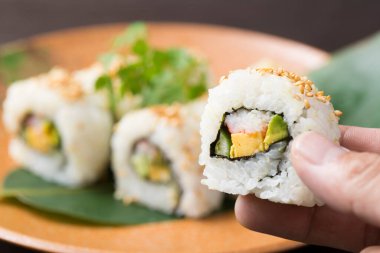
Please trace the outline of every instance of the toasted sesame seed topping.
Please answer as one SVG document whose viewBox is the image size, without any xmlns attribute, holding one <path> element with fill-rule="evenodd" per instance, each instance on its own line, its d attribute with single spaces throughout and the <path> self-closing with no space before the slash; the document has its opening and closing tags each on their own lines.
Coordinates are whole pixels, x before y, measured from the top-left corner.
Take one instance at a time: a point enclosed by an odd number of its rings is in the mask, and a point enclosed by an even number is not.
<svg viewBox="0 0 380 253">
<path fill-rule="evenodd" d="M 315 94 L 318 96 L 323 96 L 324 95 L 324 91 L 319 91 Z"/>
<path fill-rule="evenodd" d="M 308 100 L 306 98 L 304 101 L 305 108 L 308 109 L 311 107 L 311 106 Z"/>
<path fill-rule="evenodd" d="M 182 124 L 182 120 L 180 110 L 180 106 L 176 104 L 175 104 L 171 106 L 167 106 L 159 105 L 151 108 L 151 111 L 161 118 L 164 118 L 169 122 L 174 125 L 178 126 Z"/>
<path fill-rule="evenodd" d="M 72 78 L 70 74 L 64 70 L 59 68 L 54 68 L 47 74 L 40 75 L 40 76 L 36 78 L 41 78 L 40 84 L 45 86 L 56 91 L 66 98 L 70 100 L 75 100 L 82 97 L 84 93 L 82 88 L 80 84 Z"/>
<path fill-rule="evenodd" d="M 307 97 L 316 97 L 318 101 L 325 103 L 327 103 L 331 100 L 331 96 L 325 96 L 323 91 L 318 91 L 316 88 L 314 83 L 310 80 L 308 80 L 306 76 L 300 76 L 292 72 L 289 72 L 284 70 L 280 68 L 275 70 L 276 69 L 270 68 L 259 68 L 255 70 L 257 71 L 262 75 L 266 73 L 269 74 L 273 74 L 281 77 L 285 77 L 292 81 L 294 85 L 299 87 L 299 91 L 303 96 L 303 94 Z M 308 110 L 310 108 L 310 104 L 308 100 L 304 100 L 305 106 Z M 296 98 L 296 96 L 294 96 L 298 101 L 297 97 L 301 98 L 298 94 Z"/>
<path fill-rule="evenodd" d="M 299 85 L 299 90 L 301 94 L 304 94 L 305 88 L 305 87 L 301 85 L 300 87 Z"/>
<path fill-rule="evenodd" d="M 335 110 L 334 113 L 337 117 L 341 117 L 343 114 L 343 112 L 339 110 Z"/>
<path fill-rule="evenodd" d="M 306 80 L 305 83 L 306 85 L 310 85 L 310 86 L 314 84 L 311 80 Z"/>
<path fill-rule="evenodd" d="M 318 98 L 316 99 L 324 103 L 328 100 L 325 99 L 327 98 L 323 96 L 319 96 L 315 97 Z"/>
<path fill-rule="evenodd" d="M 296 100 L 300 101 L 303 99 L 298 95 L 294 94 L 293 96 Z"/>
</svg>

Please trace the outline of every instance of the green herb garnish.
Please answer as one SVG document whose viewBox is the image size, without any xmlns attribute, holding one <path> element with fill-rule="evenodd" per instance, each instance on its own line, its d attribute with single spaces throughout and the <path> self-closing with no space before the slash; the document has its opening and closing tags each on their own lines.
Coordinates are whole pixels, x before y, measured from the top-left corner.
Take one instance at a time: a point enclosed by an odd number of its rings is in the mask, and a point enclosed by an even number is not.
<svg viewBox="0 0 380 253">
<path fill-rule="evenodd" d="M 50 67 L 50 64 L 47 52 L 40 48 L 36 48 L 26 43 L 12 43 L 0 47 L 0 81 L 6 84 L 10 84 L 15 81 L 21 79 L 47 71 Z"/>
<path fill-rule="evenodd" d="M 114 92 L 113 84 L 111 78 L 107 75 L 101 75 L 96 81 L 95 86 L 95 90 L 99 90 L 103 89 L 107 90 L 108 96 L 109 105 L 111 110 L 114 114 L 115 117 L 116 112 L 117 100 L 116 96 Z"/>
<path fill-rule="evenodd" d="M 115 75 L 111 77 L 108 73 L 98 79 L 96 89 L 105 89 L 109 92 L 110 108 L 115 114 L 117 105 L 121 99 L 128 94 L 140 97 L 139 103 L 136 107 L 144 107 L 159 104 L 171 104 L 175 102 L 188 102 L 202 95 L 207 90 L 208 73 L 207 68 L 205 63 L 189 53 L 186 49 L 180 48 L 158 49 L 152 47 L 147 40 L 147 29 L 144 23 L 138 22 L 132 24 L 119 36 L 115 40 L 113 44 L 113 50 L 100 56 L 99 60 L 102 62 L 106 69 L 109 69 L 115 59 L 123 54 L 119 52 L 128 52 L 128 56 L 123 56 L 121 67 L 117 71 Z"/>
</svg>

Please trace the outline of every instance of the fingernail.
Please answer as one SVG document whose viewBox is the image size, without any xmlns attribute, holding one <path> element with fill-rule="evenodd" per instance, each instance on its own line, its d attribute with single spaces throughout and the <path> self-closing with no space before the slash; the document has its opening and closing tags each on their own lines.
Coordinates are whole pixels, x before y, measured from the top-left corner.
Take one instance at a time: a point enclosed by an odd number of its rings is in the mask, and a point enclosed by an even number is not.
<svg viewBox="0 0 380 253">
<path fill-rule="evenodd" d="M 316 165 L 320 165 L 332 162 L 338 158 L 341 155 L 347 151 L 333 142 L 321 135 L 313 132 L 307 132 L 297 137 L 293 143 L 292 148 L 292 156 L 298 159 L 306 160 L 309 163 Z"/>
</svg>

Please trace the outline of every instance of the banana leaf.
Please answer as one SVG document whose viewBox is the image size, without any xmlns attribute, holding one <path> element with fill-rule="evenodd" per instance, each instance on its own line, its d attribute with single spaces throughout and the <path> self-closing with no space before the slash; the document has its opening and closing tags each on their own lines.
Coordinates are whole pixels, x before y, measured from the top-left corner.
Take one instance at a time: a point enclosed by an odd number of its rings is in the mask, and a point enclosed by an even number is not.
<svg viewBox="0 0 380 253">
<path fill-rule="evenodd" d="M 309 76 L 316 84 L 318 88 L 324 90 L 326 94 L 330 94 L 335 108 L 340 110 L 344 113 L 340 122 L 341 124 L 375 128 L 380 126 L 380 32 L 371 37 L 343 49 L 333 54 L 331 59 L 325 66 L 310 73 Z"/>
<path fill-rule="evenodd" d="M 87 222 L 108 225 L 132 225 L 178 219 L 178 217 L 158 212 L 136 204 L 125 205 L 113 197 L 113 187 L 111 182 L 108 182 L 81 189 L 72 189 L 47 182 L 24 169 L 18 169 L 11 172 L 5 179 L 1 193 L 2 197 L 9 198 L 15 198 L 19 201 L 27 205 L 40 210 L 63 215 Z"/>
</svg>

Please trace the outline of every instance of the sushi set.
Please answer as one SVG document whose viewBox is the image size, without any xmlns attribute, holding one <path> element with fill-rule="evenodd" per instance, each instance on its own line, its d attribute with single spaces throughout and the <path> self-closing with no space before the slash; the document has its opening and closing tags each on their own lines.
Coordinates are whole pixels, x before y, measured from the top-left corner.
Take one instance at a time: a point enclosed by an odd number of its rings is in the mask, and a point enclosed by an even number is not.
<svg viewBox="0 0 380 253">
<path fill-rule="evenodd" d="M 339 138 L 338 120 L 342 113 L 334 109 L 329 97 L 315 87 L 314 83 L 305 77 L 283 69 L 265 64 L 255 67 L 248 67 L 269 55 L 277 63 L 301 74 L 322 64 L 327 56 L 323 52 L 291 42 L 264 35 L 226 28 L 191 25 L 159 24 L 148 25 L 148 31 L 141 22 L 130 26 L 124 38 L 131 38 L 131 32 L 138 38 L 129 44 L 137 57 L 155 55 L 149 63 L 136 60 L 136 56 L 125 56 L 115 50 L 94 62 L 88 61 L 80 67 L 61 64 L 48 72 L 13 83 L 7 89 L 3 103 L 3 122 L 10 147 L 2 147 L 2 152 L 9 148 L 9 164 L 16 164 L 45 181 L 75 190 L 95 185 L 106 180 L 114 182 L 113 198 L 127 206 L 134 202 L 149 209 L 180 217 L 201 218 L 200 220 L 185 219 L 115 229 L 101 226 L 94 231 L 96 238 L 111 232 L 116 236 L 103 246 L 94 240 L 78 241 L 87 236 L 86 226 L 73 226 L 32 215 L 31 219 L 44 220 L 45 225 L 62 232 L 71 231 L 78 235 L 77 239 L 66 237 L 59 239 L 40 230 L 32 234 L 32 229 L 12 227 L 11 223 L 0 221 L 0 226 L 5 228 L 0 237 L 22 244 L 12 232 L 32 238 L 34 248 L 47 249 L 49 244 L 66 244 L 60 248 L 66 252 L 81 252 L 85 246 L 100 251 L 111 248 L 116 252 L 135 248 L 149 227 L 162 231 L 161 235 L 153 235 L 152 241 L 161 241 L 166 232 L 168 242 L 163 247 L 164 252 L 190 252 L 191 245 L 180 232 L 184 228 L 193 230 L 195 234 L 189 239 L 202 241 L 202 234 L 209 233 L 219 227 L 225 230 L 215 240 L 225 242 L 218 246 L 209 242 L 200 243 L 199 250 L 232 250 L 257 249 L 285 249 L 299 244 L 278 238 L 247 232 L 236 223 L 230 211 L 220 211 L 225 194 L 241 195 L 254 194 L 260 198 L 275 202 L 306 206 L 323 205 L 301 182 L 291 165 L 289 154 L 293 138 L 306 131 L 316 131 L 337 142 Z M 232 48 L 228 40 L 217 49 L 207 43 L 209 36 L 218 37 L 227 33 L 235 34 L 236 43 L 248 38 L 264 49 L 250 48 L 246 56 L 242 55 L 228 63 L 222 61 L 218 50 Z M 38 43 L 54 49 L 54 40 L 69 35 L 79 42 L 79 32 L 74 31 L 61 35 L 47 36 Z M 122 26 L 87 29 L 89 36 L 98 37 L 97 30 L 111 38 Z M 266 50 L 264 41 L 271 41 L 280 53 L 285 44 L 293 53 L 299 49 L 298 57 Z M 8 203 L 0 204 L 6 215 L 16 208 L 21 215 L 29 211 Z M 117 237 L 122 238 L 133 238 L 125 245 L 114 242 Z M 147 30 L 152 38 L 153 47 L 144 42 Z M 89 47 L 88 51 L 95 56 L 102 53 L 101 49 Z M 229 238 L 225 231 L 234 231 L 240 235 L 235 238 Z M 138 250 L 151 251 L 152 247 L 144 243 Z M 159 40 L 157 34 L 162 33 L 172 34 Z M 152 72 L 151 76 L 140 74 L 142 69 Z M 120 48 L 122 37 L 114 43 Z M 309 55 L 306 63 L 302 60 L 305 53 Z M 224 74 L 219 83 L 213 80 Z M 191 34 L 198 30 L 198 39 Z M 252 243 L 252 236 L 261 242 Z M 175 35 L 180 29 L 183 37 Z M 206 62 L 210 64 L 211 71 L 207 70 Z M 244 49 L 235 48 L 235 53 Z M 161 70 L 162 61 L 166 64 Z M 104 48 L 105 42 L 98 48 Z M 187 73 L 180 76 L 176 73 Z"/>
</svg>

